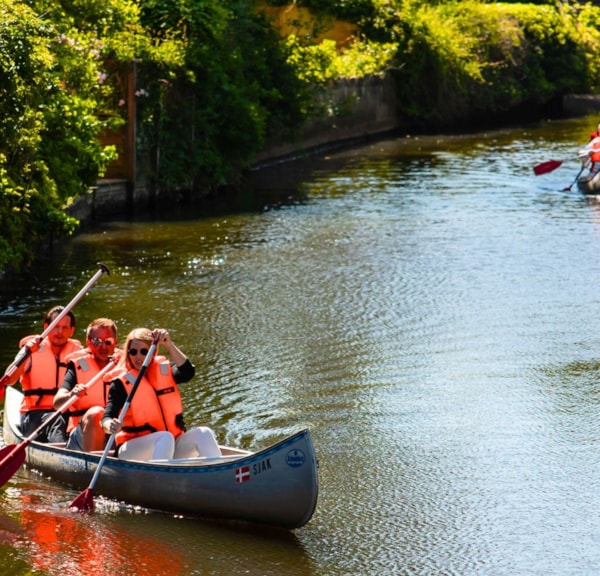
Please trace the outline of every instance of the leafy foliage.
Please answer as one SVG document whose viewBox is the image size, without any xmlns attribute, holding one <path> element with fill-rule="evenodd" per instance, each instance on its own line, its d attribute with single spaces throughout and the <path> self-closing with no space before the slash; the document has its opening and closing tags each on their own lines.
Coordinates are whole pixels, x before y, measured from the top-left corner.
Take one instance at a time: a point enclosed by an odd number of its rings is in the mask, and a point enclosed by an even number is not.
<svg viewBox="0 0 600 576">
<path fill-rule="evenodd" d="M 103 53 L 111 43 L 109 36 L 101 39 L 98 33 L 108 27 L 118 27 L 119 33 L 134 11 L 127 3 L 120 2 L 121 10 L 115 10 L 115 4 L 106 1 L 72 5 L 43 1 L 27 4 L 16 0 L 4 0 L 0 9 L 0 224 L 2 232 L 0 243 L 0 269 L 10 268 L 19 269 L 30 265 L 43 242 L 72 233 L 77 223 L 65 213 L 64 208 L 73 199 L 86 192 L 116 156 L 114 148 L 101 146 L 97 136 L 109 127 L 115 127 L 122 121 L 119 115 L 111 112 L 107 105 L 112 89 L 103 70 Z"/>
<path fill-rule="evenodd" d="M 317 85 L 324 85 L 333 80 L 341 78 L 363 77 L 367 75 L 379 73 L 392 63 L 396 55 L 397 45 L 393 43 L 383 43 L 364 41 L 356 42 L 347 49 L 341 52 L 338 49 L 335 41 L 326 39 L 319 44 L 303 45 L 296 36 L 291 35 L 286 39 L 290 50 L 289 62 L 295 66 L 298 71 L 298 77 L 307 82 Z"/>
<path fill-rule="evenodd" d="M 138 100 L 146 153 L 151 160 L 146 172 L 155 186 L 165 189 L 184 188 L 195 192 L 230 181 L 234 175 L 249 164 L 254 153 L 261 148 L 269 135 L 298 126 L 302 119 L 303 85 L 288 62 L 285 47 L 267 20 L 247 1 L 228 2 L 226 7 L 219 1 L 173 0 L 148 0 L 142 7 L 141 22 L 153 37 L 175 37 L 181 43 L 183 67 L 170 69 L 170 76 L 165 78 L 165 70 L 150 66 L 142 67 L 140 85 L 149 98 Z"/>
<path fill-rule="evenodd" d="M 393 69 L 396 76 L 400 112 L 416 126 L 508 110 L 526 103 L 538 105 L 566 92 L 591 92 L 600 90 L 599 28 L 600 8 L 592 3 L 544 2 L 479 2 L 475 0 L 296 0 L 295 5 L 309 7 L 319 19 L 309 34 L 281 37 L 260 6 L 286 4 L 285 0 L 3 0 L 0 15 L 0 269 L 27 267 L 44 240 L 71 234 L 77 222 L 65 215 L 64 206 L 87 191 L 115 157 L 115 149 L 99 144 L 99 135 L 118 128 L 125 120 L 115 72 L 135 61 L 138 154 L 149 185 L 169 199 L 183 191 L 197 195 L 234 180 L 271 137 L 291 139 L 314 110 L 313 95 L 340 77 L 358 77 Z M 348 45 L 316 38 L 335 17 L 350 21 L 356 32 Z"/>
<path fill-rule="evenodd" d="M 591 44 L 583 45 L 579 37 L 580 23 L 578 9 L 565 6 L 495 3 L 467 2 L 445 2 L 434 7 L 425 4 L 413 5 L 403 18 L 410 21 L 410 33 L 400 45 L 406 64 L 402 71 L 399 91 L 407 113 L 413 117 L 442 119 L 453 118 L 467 110 L 473 115 L 509 110 L 526 102 L 542 104 L 561 94 L 589 90 L 597 81 L 597 70 L 589 66 Z M 429 78 L 424 81 L 427 70 Z"/>
<path fill-rule="evenodd" d="M 389 0 L 352 0 L 348 1 L 340 0 L 296 0 L 295 4 L 301 7 L 306 7 L 317 13 L 321 13 L 333 15 L 341 19 L 345 19 L 356 22 L 363 20 L 372 19 L 380 6 L 390 4 Z M 288 0 L 271 0 L 268 4 L 275 6 L 284 6 L 290 3 Z"/>
<path fill-rule="evenodd" d="M 297 4 L 334 15 L 345 14 L 360 25 L 361 34 L 350 50 L 337 48 L 326 40 L 318 44 L 294 37 L 288 39 L 292 52 L 291 61 L 299 68 L 301 77 L 318 84 L 340 76 L 379 72 L 389 68 L 396 69 L 400 113 L 409 121 L 421 126 L 455 123 L 458 118 L 484 116 L 526 105 L 539 105 L 568 92 L 596 92 L 600 82 L 598 51 L 600 8 L 591 4 L 543 2 L 494 2 L 446 0 L 298 0 Z M 363 70 L 356 65 L 364 54 L 372 54 Z"/>
</svg>

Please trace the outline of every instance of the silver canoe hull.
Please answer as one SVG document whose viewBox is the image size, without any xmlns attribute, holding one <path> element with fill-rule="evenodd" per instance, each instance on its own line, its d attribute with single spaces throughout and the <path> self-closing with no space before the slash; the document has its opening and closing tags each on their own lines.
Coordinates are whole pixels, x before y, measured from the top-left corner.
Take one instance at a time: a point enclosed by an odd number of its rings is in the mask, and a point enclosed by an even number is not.
<svg viewBox="0 0 600 576">
<path fill-rule="evenodd" d="M 600 172 L 596 172 L 595 174 L 587 174 L 584 176 L 580 176 L 577 180 L 577 184 L 579 189 L 583 194 L 590 195 L 600 195 Z"/>
<path fill-rule="evenodd" d="M 316 507 L 318 492 L 317 463 L 309 431 L 304 429 L 270 446 L 255 452 L 251 452 L 223 447 L 224 457 L 220 459 L 192 459 L 156 462 L 126 461 L 110 456 L 106 459 L 94 489 L 97 494 L 133 505 L 187 516 L 204 517 L 255 522 L 290 529 L 301 527 L 309 521 Z M 60 446 L 32 441 L 26 449 L 26 465 L 70 487 L 82 490 L 88 487 L 101 455 L 70 450 Z M 4 439 L 6 444 L 18 443 L 24 439 L 18 428 L 21 393 L 12 387 L 7 387 L 4 417 Z"/>
</svg>

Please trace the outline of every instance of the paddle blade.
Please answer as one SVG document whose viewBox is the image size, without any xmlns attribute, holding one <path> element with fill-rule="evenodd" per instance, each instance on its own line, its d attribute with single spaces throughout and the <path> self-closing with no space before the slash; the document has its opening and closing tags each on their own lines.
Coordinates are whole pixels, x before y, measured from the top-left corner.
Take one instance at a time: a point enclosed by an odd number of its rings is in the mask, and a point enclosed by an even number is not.
<svg viewBox="0 0 600 576">
<path fill-rule="evenodd" d="M 0 487 L 8 482 L 24 462 L 26 455 L 25 449 L 27 444 L 22 443 L 17 445 L 13 444 L 5 447 L 0 450 Z"/>
<path fill-rule="evenodd" d="M 561 166 L 563 162 L 558 160 L 550 160 L 537 165 L 533 169 L 535 175 L 540 175 L 548 173 L 556 169 Z"/>
<path fill-rule="evenodd" d="M 69 507 L 77 509 L 79 511 L 93 511 L 94 509 L 93 488 L 87 488 L 76 497 L 71 503 Z"/>
</svg>

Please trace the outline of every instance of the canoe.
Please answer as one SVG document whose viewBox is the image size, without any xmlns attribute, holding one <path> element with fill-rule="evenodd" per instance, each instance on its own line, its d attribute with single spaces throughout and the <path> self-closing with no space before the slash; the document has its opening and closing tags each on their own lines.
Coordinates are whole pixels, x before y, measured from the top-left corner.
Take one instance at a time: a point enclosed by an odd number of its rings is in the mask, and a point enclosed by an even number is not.
<svg viewBox="0 0 600 576">
<path fill-rule="evenodd" d="M 254 452 L 222 446 L 222 457 L 153 461 L 126 461 L 109 455 L 105 461 L 94 489 L 98 495 L 148 509 L 192 517 L 211 518 L 257 523 L 288 529 L 300 528 L 310 520 L 316 507 L 318 492 L 318 478 L 317 463 L 309 431 L 303 429 L 265 448 Z M 88 487 L 101 456 L 101 452 L 86 453 L 67 449 L 62 445 L 32 441 L 26 448 L 25 467 L 36 470 L 69 487 L 82 490 Z M 25 439 L 17 427 L 20 420 L 19 408 L 23 393 L 9 386 L 6 391 L 3 426 L 5 444 L 16 444 Z"/>
<path fill-rule="evenodd" d="M 593 173 L 590 172 L 585 175 L 580 176 L 577 180 L 577 184 L 579 189 L 583 194 L 590 195 L 600 195 L 600 170 L 599 172 Z"/>
</svg>

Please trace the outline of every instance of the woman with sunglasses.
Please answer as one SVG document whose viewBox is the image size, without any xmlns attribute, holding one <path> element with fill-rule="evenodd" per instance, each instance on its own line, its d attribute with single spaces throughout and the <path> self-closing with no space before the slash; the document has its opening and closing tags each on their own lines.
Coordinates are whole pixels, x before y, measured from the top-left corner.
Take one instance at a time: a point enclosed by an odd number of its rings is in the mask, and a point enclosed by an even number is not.
<svg viewBox="0 0 600 576">
<path fill-rule="evenodd" d="M 195 376 L 195 368 L 188 358 L 173 342 L 167 330 L 159 328 L 152 330 L 137 327 L 128 334 L 124 348 L 124 354 L 111 383 L 107 404 L 101 423 L 103 430 L 106 434 L 116 434 L 115 441 L 119 458 L 131 460 L 153 460 L 205 456 L 209 457 L 222 455 L 213 432 L 209 427 L 199 427 L 186 431 L 181 398 L 178 385 L 189 381 Z M 170 362 L 165 356 L 157 355 L 150 361 L 121 424 L 118 418 L 155 338 L 168 351 Z"/>
<path fill-rule="evenodd" d="M 83 451 L 103 450 L 106 438 L 100 424 L 108 396 L 108 384 L 99 381 L 86 389 L 85 385 L 101 371 L 108 364 L 112 357 L 119 353 L 117 347 L 117 328 L 113 319 L 99 318 L 92 321 L 86 329 L 86 348 L 71 354 L 67 357 L 67 369 L 61 385 L 54 398 L 54 409 L 58 410 L 70 398 L 74 396 L 80 397 L 69 407 L 65 416 L 67 420 L 67 448 Z"/>
</svg>

